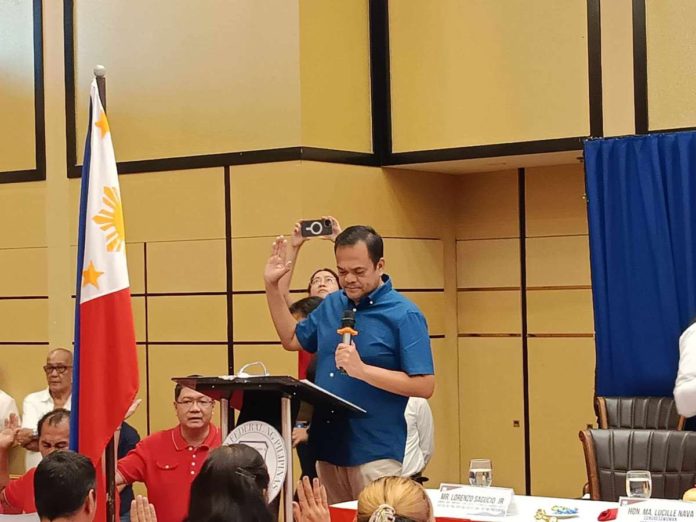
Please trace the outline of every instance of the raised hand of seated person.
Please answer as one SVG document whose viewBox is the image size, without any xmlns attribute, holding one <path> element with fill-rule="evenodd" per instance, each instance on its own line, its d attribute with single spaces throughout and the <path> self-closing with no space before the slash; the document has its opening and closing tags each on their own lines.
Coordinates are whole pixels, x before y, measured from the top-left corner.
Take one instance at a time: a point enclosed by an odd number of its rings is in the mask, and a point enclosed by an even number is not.
<svg viewBox="0 0 696 522">
<path fill-rule="evenodd" d="M 324 487 L 316 477 L 311 484 L 309 478 L 305 476 L 297 483 L 297 494 L 299 502 L 293 502 L 293 513 L 295 522 L 331 522 L 326 491 Z"/>
<path fill-rule="evenodd" d="M 13 413 L 11 413 L 8 419 L 5 420 L 3 428 L 0 432 L 0 448 L 6 450 L 12 447 L 17 441 L 17 435 L 20 430 L 19 425 L 19 419 L 17 415 Z"/>
<path fill-rule="evenodd" d="M 130 514 L 131 522 L 157 522 L 157 518 L 154 506 L 150 504 L 147 498 L 139 495 L 131 502 Z"/>
</svg>

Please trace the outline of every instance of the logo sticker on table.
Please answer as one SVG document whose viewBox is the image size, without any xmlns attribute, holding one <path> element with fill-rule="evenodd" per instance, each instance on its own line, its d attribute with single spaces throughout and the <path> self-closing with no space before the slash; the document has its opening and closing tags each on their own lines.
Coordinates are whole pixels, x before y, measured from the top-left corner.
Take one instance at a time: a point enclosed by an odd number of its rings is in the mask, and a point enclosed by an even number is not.
<svg viewBox="0 0 696 522">
<path fill-rule="evenodd" d="M 270 479 L 267 494 L 267 499 L 269 503 L 277 496 L 283 486 L 287 471 L 288 455 L 282 436 L 273 426 L 261 421 L 252 421 L 237 426 L 224 441 L 224 445 L 237 444 L 244 444 L 253 448 L 259 452 L 266 464 Z"/>
</svg>

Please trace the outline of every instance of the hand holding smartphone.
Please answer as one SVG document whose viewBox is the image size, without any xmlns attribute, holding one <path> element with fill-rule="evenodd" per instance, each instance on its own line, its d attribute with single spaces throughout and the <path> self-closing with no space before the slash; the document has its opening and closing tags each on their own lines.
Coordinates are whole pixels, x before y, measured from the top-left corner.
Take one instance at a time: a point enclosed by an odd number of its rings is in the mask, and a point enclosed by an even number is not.
<svg viewBox="0 0 696 522">
<path fill-rule="evenodd" d="M 333 232 L 332 220 L 325 218 L 318 218 L 320 219 L 304 220 L 300 221 L 300 230 L 302 237 L 308 237 L 306 238 L 325 236 L 331 236 Z"/>
</svg>

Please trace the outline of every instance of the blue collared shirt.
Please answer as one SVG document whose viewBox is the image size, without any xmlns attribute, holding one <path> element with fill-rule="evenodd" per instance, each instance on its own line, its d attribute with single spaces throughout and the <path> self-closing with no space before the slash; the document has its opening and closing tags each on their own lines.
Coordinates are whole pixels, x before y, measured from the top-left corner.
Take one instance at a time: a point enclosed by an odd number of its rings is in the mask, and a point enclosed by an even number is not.
<svg viewBox="0 0 696 522">
<path fill-rule="evenodd" d="M 417 306 L 393 289 L 390 278 L 384 275 L 382 284 L 356 305 L 341 291 L 328 295 L 317 309 L 296 326 L 296 336 L 304 350 L 317 354 L 316 384 L 337 395 L 366 409 L 368 414 L 361 416 L 332 415 L 329 411 L 315 410 L 311 431 L 310 443 L 316 448 L 318 459 L 340 466 L 354 466 L 381 459 L 403 460 L 406 438 L 405 408 L 408 398 L 383 390 L 339 372 L 335 365 L 335 351 L 342 338 L 336 331 L 340 328 L 343 311 L 352 307 L 355 311 L 355 328 L 359 333 L 353 340 L 364 363 L 391 370 L 402 371 L 411 376 L 434 374 L 432 355 L 426 320 Z"/>
</svg>

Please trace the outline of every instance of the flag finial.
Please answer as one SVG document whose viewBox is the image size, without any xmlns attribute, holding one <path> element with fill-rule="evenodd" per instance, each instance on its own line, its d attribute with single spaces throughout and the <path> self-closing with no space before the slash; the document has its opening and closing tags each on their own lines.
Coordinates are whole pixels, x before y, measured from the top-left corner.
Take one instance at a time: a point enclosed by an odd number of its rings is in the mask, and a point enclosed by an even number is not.
<svg viewBox="0 0 696 522">
<path fill-rule="evenodd" d="M 106 68 L 102 65 L 96 65 L 93 70 L 94 75 L 98 78 L 104 78 L 106 75 Z"/>
</svg>

